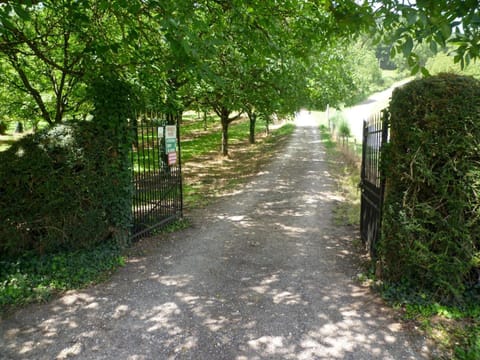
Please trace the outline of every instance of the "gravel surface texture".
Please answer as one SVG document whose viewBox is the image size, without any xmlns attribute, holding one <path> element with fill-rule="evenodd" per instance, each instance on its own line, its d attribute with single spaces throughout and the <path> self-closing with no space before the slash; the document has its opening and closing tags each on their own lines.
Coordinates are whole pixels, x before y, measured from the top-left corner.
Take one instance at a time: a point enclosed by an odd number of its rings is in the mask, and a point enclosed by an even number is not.
<svg viewBox="0 0 480 360">
<path fill-rule="evenodd" d="M 209 207 L 192 213 L 192 228 L 138 244 L 139 255 L 135 256 L 107 282 L 84 290 L 70 292 L 47 304 L 29 306 L 0 321 L 0 359 L 236 359 L 429 359 L 425 342 L 419 335 L 405 330 L 375 294 L 355 280 L 358 270 L 358 254 L 354 253 L 352 242 L 359 237 L 355 229 L 334 225 L 332 211 L 336 202 L 341 200 L 335 193 L 335 184 L 327 165 L 319 131 L 307 121 L 298 126 L 288 145 L 267 168 L 239 191 L 223 198 Z"/>
</svg>

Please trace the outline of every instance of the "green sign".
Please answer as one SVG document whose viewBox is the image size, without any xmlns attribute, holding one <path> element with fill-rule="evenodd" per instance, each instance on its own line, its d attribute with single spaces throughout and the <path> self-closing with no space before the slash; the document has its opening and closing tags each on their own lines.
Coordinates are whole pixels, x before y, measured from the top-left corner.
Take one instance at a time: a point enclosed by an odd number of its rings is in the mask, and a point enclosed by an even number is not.
<svg viewBox="0 0 480 360">
<path fill-rule="evenodd" d="M 167 154 L 176 152 L 176 138 L 165 138 L 165 149 Z"/>
</svg>

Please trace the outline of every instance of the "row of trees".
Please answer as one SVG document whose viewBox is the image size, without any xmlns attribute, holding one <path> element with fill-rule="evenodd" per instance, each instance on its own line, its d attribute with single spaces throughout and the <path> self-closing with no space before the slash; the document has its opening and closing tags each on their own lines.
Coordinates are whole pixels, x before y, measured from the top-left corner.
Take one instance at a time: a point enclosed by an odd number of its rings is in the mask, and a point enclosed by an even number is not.
<svg viewBox="0 0 480 360">
<path fill-rule="evenodd" d="M 362 80 L 353 76 L 352 53 L 347 46 L 353 35 L 364 32 L 388 34 L 394 52 L 403 52 L 414 66 L 413 43 L 422 41 L 443 46 L 462 25 L 462 32 L 455 35 L 459 61 L 466 62 L 477 55 L 478 32 L 474 31 L 478 15 L 478 1 L 417 1 L 415 5 L 407 5 L 402 1 L 344 1 L 340 2 L 300 0 L 283 1 L 241 0 L 183 0 L 81 0 L 43 1 L 28 0 L 24 1 L 0 1 L 0 81 L 8 86 L 0 94 L 3 116 L 12 119 L 41 119 L 50 126 L 69 119 L 82 118 L 92 112 L 92 99 L 88 96 L 91 83 L 106 75 L 119 77 L 132 88 L 137 106 L 143 110 L 154 110 L 168 114 L 170 119 L 179 119 L 183 110 L 187 108 L 214 110 L 221 119 L 223 132 L 222 151 L 228 155 L 228 126 L 242 112 L 247 113 L 253 125 L 257 116 L 292 113 L 301 106 L 321 108 L 329 104 L 336 105 L 362 86 Z"/>
</svg>

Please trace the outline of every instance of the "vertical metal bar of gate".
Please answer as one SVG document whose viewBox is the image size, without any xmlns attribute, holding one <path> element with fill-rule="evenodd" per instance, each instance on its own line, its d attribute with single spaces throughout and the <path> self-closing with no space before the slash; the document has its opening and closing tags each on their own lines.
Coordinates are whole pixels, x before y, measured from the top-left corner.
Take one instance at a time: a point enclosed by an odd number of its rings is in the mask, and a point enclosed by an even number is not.
<svg viewBox="0 0 480 360">
<path fill-rule="evenodd" d="M 383 200 L 385 185 L 385 180 L 381 173 L 380 163 L 381 159 L 381 151 L 383 144 L 388 141 L 388 126 L 386 120 L 384 120 L 382 114 L 377 114 L 369 119 L 368 121 L 364 121 L 362 155 L 361 178 L 361 218 L 360 224 L 361 238 L 373 259 L 376 255 L 376 246 L 380 238 Z"/>
</svg>

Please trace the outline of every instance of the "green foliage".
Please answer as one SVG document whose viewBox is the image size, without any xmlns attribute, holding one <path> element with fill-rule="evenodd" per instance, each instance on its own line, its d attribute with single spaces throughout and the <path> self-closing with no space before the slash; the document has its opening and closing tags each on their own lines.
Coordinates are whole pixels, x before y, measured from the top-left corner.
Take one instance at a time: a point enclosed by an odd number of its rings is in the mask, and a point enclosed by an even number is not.
<svg viewBox="0 0 480 360">
<path fill-rule="evenodd" d="M 414 81 L 395 91 L 387 113 L 391 128 L 391 141 L 383 152 L 382 163 L 387 180 L 387 185 L 382 228 L 382 239 L 379 246 L 379 253 L 385 279 L 392 282 L 402 283 L 415 290 L 428 293 L 434 300 L 446 302 L 461 299 L 466 289 L 476 284 L 478 280 L 480 241 L 480 170 L 479 166 L 480 130 L 480 83 L 472 78 L 445 74 L 421 80 Z"/>
<path fill-rule="evenodd" d="M 383 81 L 381 69 L 373 47 L 369 41 L 363 42 L 358 42 L 349 47 L 349 53 L 346 62 L 352 77 L 354 87 L 353 91 L 345 98 L 346 105 L 352 105 L 366 98 L 367 96 L 383 87 Z"/>
<path fill-rule="evenodd" d="M 477 288 L 468 292 L 461 305 L 447 305 L 439 303 L 432 297 L 430 292 L 421 292 L 413 288 L 408 283 L 398 284 L 389 284 L 383 283 L 380 289 L 383 297 L 395 308 L 402 308 L 403 318 L 409 322 L 414 321 L 424 331 L 440 352 L 445 354 L 444 358 L 459 360 L 479 359 L 480 355 L 479 341 L 480 337 L 480 293 Z"/>
<path fill-rule="evenodd" d="M 329 119 L 329 123 L 332 133 L 333 133 L 337 132 L 339 127 L 342 123 L 347 122 L 347 120 L 342 112 L 335 111 L 335 112 Z"/>
<path fill-rule="evenodd" d="M 375 44 L 364 36 L 360 38 L 343 45 L 332 46 L 317 53 L 319 59 L 315 59 L 315 65 L 308 75 L 308 88 L 311 108 L 324 109 L 328 103 L 332 107 L 348 106 L 359 103 L 375 92 L 381 91 L 392 85 L 395 81 L 403 79 L 407 76 L 399 70 L 381 70 L 382 58 L 377 58 L 383 54 L 377 54 Z"/>
<path fill-rule="evenodd" d="M 457 344 L 454 349 L 455 359 L 462 360 L 475 360 L 480 358 L 480 324 L 477 323 L 476 325 L 470 325 L 459 334 L 455 339 Z"/>
<path fill-rule="evenodd" d="M 384 61 L 389 49 L 407 56 L 412 64 L 418 59 L 411 54 L 416 50 L 415 43 L 422 42 L 433 48 L 451 41 L 456 45 L 458 62 L 467 63 L 478 55 L 478 1 L 442 0 L 434 4 L 429 1 L 409 4 L 393 0 L 379 2 L 365 1 L 361 4 L 352 0 L 342 2 L 299 0 L 285 2 L 248 0 L 240 2 L 201 1 L 197 2 L 169 0 L 156 1 L 120 0 L 75 1 L 46 1 L 5 1 L 0 8 L 1 37 L 0 62 L 0 80 L 7 85 L 0 95 L 3 111 L 10 119 L 31 121 L 34 129 L 40 117 L 50 125 L 89 113 L 92 107 L 86 96 L 89 79 L 100 77 L 105 66 L 121 73 L 132 83 L 136 83 L 148 110 L 161 108 L 166 113 L 179 113 L 186 105 L 202 108 L 220 105 L 230 110 L 249 108 L 264 114 L 292 112 L 301 106 L 320 108 L 341 101 L 354 84 L 344 63 L 344 54 L 338 53 L 338 44 L 367 28 L 374 32 L 376 24 L 390 36 L 391 43 L 379 53 Z M 368 68 L 372 64 L 370 51 L 363 51 L 354 56 L 354 67 L 360 68 L 366 59 Z M 357 79 L 355 86 L 360 88 L 366 83 Z"/>
<path fill-rule="evenodd" d="M 342 121 L 339 126 L 338 129 L 338 133 L 340 137 L 348 139 L 351 135 L 351 130 L 349 125 L 347 121 Z"/>
<path fill-rule="evenodd" d="M 6 121 L 2 120 L 0 120 L 0 135 L 5 135 L 8 128 L 8 123 Z"/>
<path fill-rule="evenodd" d="M 377 8 L 375 15 L 380 21 L 375 22 L 378 28 L 385 38 L 385 42 L 393 45 L 391 55 L 402 54 L 406 57 L 410 67 L 414 73 L 425 70 L 421 61 L 421 57 L 416 54 L 415 44 L 425 44 L 434 53 L 450 44 L 456 49 L 455 62 L 460 63 L 462 68 L 480 56 L 478 48 L 478 27 L 480 11 L 477 0 L 444 0 L 407 2 L 392 0 L 384 0 L 380 2 L 374 2 Z"/>
<path fill-rule="evenodd" d="M 375 46 L 365 35 L 356 40 L 335 44 L 327 48 L 318 49 L 311 61 L 313 65 L 306 75 L 307 81 L 307 97 L 309 102 L 306 107 L 317 109 L 325 109 L 328 103 L 331 107 L 349 106 L 359 103 L 375 92 L 384 90 L 390 86 L 397 80 L 406 78 L 400 71 L 382 71 L 381 66 L 382 60 L 377 57 Z"/>
<path fill-rule="evenodd" d="M 105 274 L 124 264 L 124 259 L 121 255 L 120 249 L 111 242 L 106 242 L 93 248 L 59 253 L 40 256 L 29 253 L 13 261 L 9 260 L 0 260 L 0 306 L 25 304 L 31 302 L 47 300 L 53 294 L 70 289 L 79 288 L 102 279 Z"/>
<path fill-rule="evenodd" d="M 0 155 L 0 194 L 0 218 L 5 219 L 0 226 L 0 247 L 3 256 L 15 257 L 26 251 L 34 251 L 41 254 L 60 250 L 84 248 L 105 240 L 116 230 L 111 209 L 112 202 L 108 195 L 115 191 L 114 185 L 118 176 L 109 171 L 112 159 L 107 155 L 109 147 L 113 149 L 112 140 L 102 136 L 101 131 L 95 124 L 89 123 L 81 124 L 75 123 L 55 127 L 21 139 Z M 105 176 L 114 176 L 108 180 Z"/>
<path fill-rule="evenodd" d="M 140 104 L 130 85 L 113 74 L 105 72 L 103 76 L 94 79 L 90 87 L 90 93 L 94 107 L 93 114 L 94 118 L 93 123 L 100 133 L 95 136 L 104 143 L 94 156 L 101 165 L 101 171 L 97 171 L 97 177 L 102 176 L 101 186 L 97 186 L 101 192 L 101 200 L 105 209 L 106 218 L 112 236 L 117 243 L 125 246 L 129 237 L 129 228 L 132 222 L 132 198 L 133 194 L 132 177 L 130 162 L 130 153 L 132 138 L 128 122 L 135 118 L 135 110 Z"/>
<path fill-rule="evenodd" d="M 320 130 L 320 134 L 323 145 L 328 149 L 326 150 L 331 150 L 332 150 L 332 152 L 336 145 L 332 138 L 330 131 L 325 125 L 321 125 Z"/>
<path fill-rule="evenodd" d="M 434 56 L 429 59 L 426 64 L 426 67 L 430 74 L 434 75 L 447 72 L 452 73 L 456 73 L 462 75 L 468 75 L 480 79 L 480 62 L 472 63 L 468 66 L 463 69 L 462 70 L 460 64 L 454 62 L 454 57 L 449 55 L 445 52 L 441 52 Z"/>
<path fill-rule="evenodd" d="M 319 46 L 314 52 L 311 62 L 313 65 L 309 70 L 300 70 L 300 72 L 305 74 L 307 82 L 307 94 L 302 96 L 307 98 L 309 102 L 303 106 L 314 109 L 325 109 L 327 105 L 334 107 L 341 105 L 351 96 L 357 92 L 355 73 L 355 69 L 350 66 L 350 60 L 354 58 L 351 49 L 346 45 L 337 44 L 329 47 Z M 297 94 L 302 95 L 301 90 L 306 86 L 300 83 L 298 85 L 299 90 L 294 91 Z"/>
<path fill-rule="evenodd" d="M 131 172 L 129 166 L 129 141 L 126 118 L 131 101 L 126 88 L 119 81 L 103 81 L 92 88 L 92 96 L 96 105 L 94 122 L 76 122 L 56 126 L 25 137 L 0 154 L 0 218 L 4 219 L 0 225 L 0 252 L 3 257 L 17 257 L 28 250 L 40 254 L 56 252 L 61 250 L 87 248 L 112 238 L 120 245 L 124 245 L 128 237 L 128 229 L 131 223 Z"/>
<path fill-rule="evenodd" d="M 9 118 L 29 119 L 35 124 L 40 116 L 49 125 L 62 122 L 68 113 L 78 115 L 81 108 L 85 109 L 85 89 L 85 84 L 80 80 L 87 72 L 86 67 L 90 62 L 94 34 L 98 35 L 99 29 L 92 31 L 92 27 L 104 22 L 104 17 L 98 14 L 95 21 L 88 20 L 94 10 L 88 2 L 64 3 L 45 1 L 40 5 L 31 3 L 19 5 L 4 4 L 0 10 L 0 18 L 2 23 L 1 40 L 3 45 L 0 52 L 1 81 L 7 84 L 7 91 L 0 92 L 0 101 L 6 105 L 4 112 Z M 103 37 L 97 36 L 96 45 Z M 8 10 L 10 6 L 15 6 L 14 11 Z M 97 62 L 100 49 L 96 50 Z M 98 63 L 94 66 L 98 68 Z"/>
</svg>

